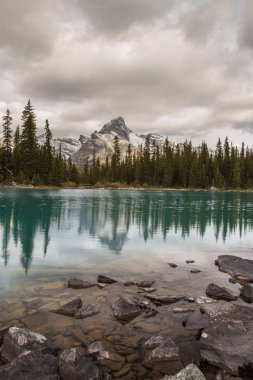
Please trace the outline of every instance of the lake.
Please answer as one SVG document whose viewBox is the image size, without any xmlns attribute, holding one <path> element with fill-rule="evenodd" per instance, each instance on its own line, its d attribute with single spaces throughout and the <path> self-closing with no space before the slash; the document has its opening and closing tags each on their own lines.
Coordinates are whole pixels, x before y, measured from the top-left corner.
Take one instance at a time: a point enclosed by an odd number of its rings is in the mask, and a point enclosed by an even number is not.
<svg viewBox="0 0 253 380">
<path fill-rule="evenodd" d="M 182 294 L 186 296 L 203 296 L 208 283 L 213 282 L 236 291 L 239 285 L 229 283 L 227 274 L 219 272 L 213 261 L 221 254 L 232 254 L 251 259 L 253 255 L 253 193 L 217 192 L 154 191 L 144 190 L 18 190 L 0 190 L 0 235 L 1 239 L 0 284 L 0 326 L 10 323 L 29 328 L 51 337 L 54 342 L 65 348 L 76 346 L 85 351 L 87 344 L 99 339 L 113 343 L 117 336 L 128 346 L 154 334 L 171 334 L 179 342 L 182 337 L 191 339 L 195 331 L 187 332 L 180 327 L 182 316 L 172 316 L 170 305 L 161 307 L 157 316 L 148 320 L 138 317 L 123 328 L 112 316 L 111 305 L 123 292 L 133 296 L 138 291 L 133 287 L 124 287 L 122 282 L 149 279 L 153 279 L 159 295 Z M 83 321 L 57 315 L 50 312 L 75 296 L 85 297 L 86 302 L 95 303 L 100 309 L 102 313 Z M 71 275 L 94 281 L 99 273 L 115 278 L 118 282 L 103 289 L 93 288 L 76 291 L 66 288 L 66 279 Z M 200 269 L 200 273 L 196 274 L 190 273 L 190 269 Z M 173 269 L 167 264 L 172 262 L 178 265 Z M 188 259 L 196 261 L 191 264 L 185 264 Z M 197 315 L 196 320 L 201 319 L 201 315 Z"/>
</svg>

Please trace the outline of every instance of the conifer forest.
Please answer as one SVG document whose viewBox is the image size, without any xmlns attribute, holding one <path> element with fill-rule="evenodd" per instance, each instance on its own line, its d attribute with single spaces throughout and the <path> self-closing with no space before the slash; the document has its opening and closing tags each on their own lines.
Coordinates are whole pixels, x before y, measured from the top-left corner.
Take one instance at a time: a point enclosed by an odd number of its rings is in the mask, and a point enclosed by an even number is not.
<svg viewBox="0 0 253 380">
<path fill-rule="evenodd" d="M 11 113 L 9 108 L 3 118 L 2 129 L 3 136 L 0 148 L 0 183 L 7 184 L 14 182 L 21 184 L 63 186 L 67 183 L 79 185 L 103 185 L 116 183 L 123 185 L 170 188 L 206 189 L 213 187 L 220 189 L 250 189 L 253 185 L 253 151 L 243 143 L 240 147 L 233 145 L 227 137 L 224 142 L 219 139 L 214 150 L 210 150 L 206 142 L 195 148 L 190 141 L 185 141 L 184 144 L 171 145 L 167 139 L 162 147 L 158 145 L 147 136 L 145 146 L 141 146 L 138 152 L 133 152 L 130 143 L 126 155 L 121 154 L 118 135 L 114 139 L 114 152 L 112 157 L 107 157 L 105 162 L 101 162 L 94 149 L 92 159 L 84 161 L 83 168 L 77 168 L 71 159 L 66 160 L 61 151 L 55 152 L 52 143 L 52 134 L 48 120 L 45 121 L 45 142 L 42 146 L 38 144 L 37 135 L 36 116 L 32 105 L 29 100 L 22 113 L 22 125 L 13 130 Z"/>
</svg>

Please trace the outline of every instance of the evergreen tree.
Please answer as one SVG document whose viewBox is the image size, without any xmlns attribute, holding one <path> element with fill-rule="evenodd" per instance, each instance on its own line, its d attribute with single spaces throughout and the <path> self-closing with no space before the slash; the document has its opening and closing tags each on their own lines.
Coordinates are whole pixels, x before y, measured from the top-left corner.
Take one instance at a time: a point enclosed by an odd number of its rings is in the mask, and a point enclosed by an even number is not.
<svg viewBox="0 0 253 380">
<path fill-rule="evenodd" d="M 38 148 L 36 132 L 37 133 L 35 116 L 33 108 L 31 104 L 30 100 L 29 100 L 22 114 L 22 128 L 20 150 L 21 160 L 22 166 L 22 170 L 27 180 L 31 182 L 34 175 L 37 174 L 37 164 Z"/>
<path fill-rule="evenodd" d="M 9 109 L 7 109 L 6 114 L 3 118 L 3 134 L 2 155 L 2 163 L 1 163 L 3 170 L 3 180 L 9 180 L 12 176 L 13 175 L 12 170 L 12 128 L 11 130 L 12 118 Z"/>
</svg>

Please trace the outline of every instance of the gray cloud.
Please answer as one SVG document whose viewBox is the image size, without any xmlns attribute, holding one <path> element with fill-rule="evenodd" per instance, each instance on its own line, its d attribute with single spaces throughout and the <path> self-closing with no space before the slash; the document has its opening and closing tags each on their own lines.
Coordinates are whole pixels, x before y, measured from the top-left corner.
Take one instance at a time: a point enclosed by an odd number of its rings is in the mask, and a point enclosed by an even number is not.
<svg viewBox="0 0 253 380">
<path fill-rule="evenodd" d="M 253 98 L 252 40 L 253 6 L 251 0 L 184 0 L 180 1 L 156 0 L 76 0 L 72 1 L 26 0 L 1 0 L 0 5 L 0 113 L 8 106 L 13 110 L 15 123 L 19 123 L 20 113 L 27 99 L 31 98 L 37 112 L 38 127 L 42 127 L 47 116 L 50 120 L 55 135 L 74 135 L 90 133 L 115 116 L 123 115 L 129 127 L 138 132 L 155 131 L 169 136 L 173 139 L 215 140 L 215 136 L 226 133 L 237 140 L 252 132 L 253 115 L 251 110 Z"/>
<path fill-rule="evenodd" d="M 90 24 L 95 30 L 103 34 L 106 33 L 117 35 L 135 25 L 150 23 L 165 16 L 174 6 L 176 2 L 175 0 L 129 0 L 92 0 L 94 1 L 86 0 L 75 0 L 74 3 L 81 12 L 81 14 Z"/>
</svg>

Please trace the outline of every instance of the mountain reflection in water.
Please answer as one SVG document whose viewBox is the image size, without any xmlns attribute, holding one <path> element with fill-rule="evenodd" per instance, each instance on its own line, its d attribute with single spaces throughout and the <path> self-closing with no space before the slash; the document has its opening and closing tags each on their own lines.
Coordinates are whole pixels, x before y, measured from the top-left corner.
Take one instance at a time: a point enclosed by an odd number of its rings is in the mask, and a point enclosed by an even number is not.
<svg viewBox="0 0 253 380">
<path fill-rule="evenodd" d="M 86 243 L 95 239 L 103 247 L 114 253 L 120 254 L 129 236 L 129 229 L 134 228 L 138 233 L 139 239 L 146 241 L 157 236 L 166 241 L 170 235 L 178 234 L 184 239 L 191 236 L 193 232 L 203 239 L 208 228 L 212 227 L 214 240 L 222 239 L 225 243 L 229 236 L 237 233 L 239 237 L 252 230 L 253 222 L 253 194 L 227 192 L 221 193 L 199 192 L 161 191 L 109 190 L 0 190 L 0 223 L 1 253 L 4 265 L 8 265 L 10 258 L 15 247 L 19 247 L 20 261 L 26 272 L 31 267 L 35 243 L 38 236 L 43 236 L 43 255 L 46 255 L 52 239 L 62 239 L 66 233 L 70 233 L 74 242 Z"/>
</svg>

